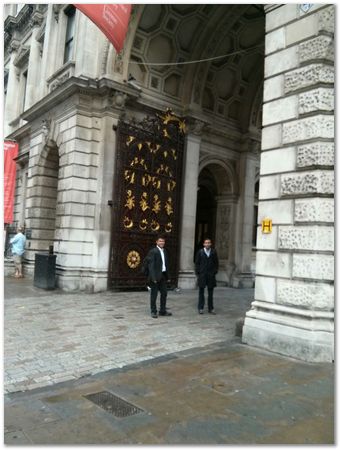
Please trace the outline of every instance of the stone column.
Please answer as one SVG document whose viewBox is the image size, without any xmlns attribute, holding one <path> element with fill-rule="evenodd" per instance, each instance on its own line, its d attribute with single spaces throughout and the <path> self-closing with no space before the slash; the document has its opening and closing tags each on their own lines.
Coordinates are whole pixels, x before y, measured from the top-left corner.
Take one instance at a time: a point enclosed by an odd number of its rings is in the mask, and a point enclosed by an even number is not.
<svg viewBox="0 0 340 450">
<path fill-rule="evenodd" d="M 258 222 L 267 217 L 273 221 L 272 234 L 262 234 L 259 227 L 257 245 L 255 300 L 250 311 L 246 315 L 243 337 L 245 343 L 308 361 L 332 361 L 334 357 L 334 193 L 334 71 L 334 5 L 312 4 L 288 4 L 278 7 L 268 6 L 266 13 L 266 46 L 262 144 Z"/>
<path fill-rule="evenodd" d="M 41 66 L 40 45 L 36 38 L 38 34 L 41 21 L 39 20 L 32 20 L 32 32 L 30 46 L 29 65 L 29 69 L 27 75 L 27 79 L 26 96 L 24 110 L 26 110 L 31 106 L 39 99 L 40 95 L 39 89 L 37 87 L 39 86 L 41 73 Z"/>
<path fill-rule="evenodd" d="M 232 283 L 233 287 L 242 288 L 248 288 L 253 287 L 254 283 L 253 275 L 251 271 L 252 255 L 252 241 L 253 219 L 255 185 L 255 181 L 257 162 L 258 156 L 253 153 L 247 152 L 241 154 L 240 169 L 240 179 L 242 183 L 240 187 L 239 219 L 236 229 L 236 272 Z"/>
<path fill-rule="evenodd" d="M 194 254 L 195 238 L 197 195 L 199 168 L 199 164 L 201 137 L 204 122 L 196 120 L 188 122 L 188 132 L 186 137 L 184 163 L 183 180 L 184 185 L 183 192 L 180 239 L 180 265 L 178 287 L 185 289 L 193 289 L 196 285 L 196 277 L 194 271 L 194 265 L 193 258 Z"/>
<path fill-rule="evenodd" d="M 19 42 L 13 41 L 10 46 L 11 56 L 9 65 L 9 69 L 7 89 L 7 95 L 4 114 L 4 137 L 11 133 L 12 129 L 9 124 L 13 120 L 19 115 L 19 111 L 18 104 L 20 88 L 20 72 L 18 68 L 14 65 L 14 61 L 17 55 L 17 51 L 19 46 Z"/>
<path fill-rule="evenodd" d="M 215 246 L 219 257 L 219 271 L 217 275 L 217 280 L 218 282 L 230 285 L 231 283 L 231 279 L 235 265 L 234 255 L 235 251 L 234 242 L 234 235 L 235 229 L 234 225 L 235 207 L 238 197 L 234 194 L 226 194 L 217 197 L 216 228 Z"/>
</svg>

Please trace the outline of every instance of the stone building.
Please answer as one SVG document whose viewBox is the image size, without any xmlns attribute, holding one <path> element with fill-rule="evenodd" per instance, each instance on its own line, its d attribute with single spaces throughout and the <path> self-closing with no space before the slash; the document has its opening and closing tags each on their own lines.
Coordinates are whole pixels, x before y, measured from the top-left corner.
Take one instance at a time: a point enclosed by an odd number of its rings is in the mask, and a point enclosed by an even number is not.
<svg viewBox="0 0 340 450">
<path fill-rule="evenodd" d="M 207 234 L 213 238 L 221 260 L 218 283 L 241 288 L 255 285 L 255 300 L 246 316 L 243 336 L 244 342 L 312 361 L 330 361 L 333 357 L 333 274 L 334 56 L 334 5 L 320 4 L 253 5 L 241 4 L 194 4 L 134 5 L 123 51 L 119 54 L 90 20 L 71 5 L 62 4 L 10 5 L 5 6 L 5 137 L 19 142 L 14 220 L 30 230 L 26 254 L 26 273 L 33 273 L 35 253 L 47 250 L 52 242 L 57 258 L 58 285 L 65 290 L 102 291 L 114 286 L 117 279 L 133 279 L 143 257 L 142 237 L 149 244 L 160 229 L 155 216 L 170 198 L 171 188 L 161 192 L 161 184 L 177 183 L 174 211 L 167 208 L 170 247 L 178 256 L 174 269 L 174 282 L 183 289 L 195 287 L 193 260 L 197 244 Z M 127 189 L 133 183 L 130 169 L 134 163 L 144 165 L 138 188 L 150 177 L 159 191 L 148 191 L 153 200 L 154 217 L 139 216 L 139 235 L 128 228 L 134 223 L 127 215 L 143 201 L 144 192 Z M 149 143 L 147 127 L 153 117 L 161 117 L 164 123 L 185 123 L 185 134 L 176 142 L 179 158 L 167 140 Z M 135 141 L 137 152 L 148 147 L 154 158 L 158 147 L 163 153 L 157 171 L 150 175 L 144 159 L 123 160 Z M 272 221 L 272 233 L 263 233 L 261 225 L 264 218 Z M 172 173 L 165 163 L 173 150 Z M 114 275 L 119 265 L 122 275 Z"/>
</svg>

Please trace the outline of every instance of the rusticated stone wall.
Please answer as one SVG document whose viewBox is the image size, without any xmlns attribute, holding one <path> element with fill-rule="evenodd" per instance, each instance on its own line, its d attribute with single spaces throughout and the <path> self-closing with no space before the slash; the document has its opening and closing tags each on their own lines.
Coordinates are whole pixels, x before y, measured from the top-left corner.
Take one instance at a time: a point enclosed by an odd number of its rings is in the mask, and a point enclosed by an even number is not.
<svg viewBox="0 0 340 450">
<path fill-rule="evenodd" d="M 334 5 L 320 4 L 287 4 L 282 6 L 266 5 L 266 35 L 262 149 L 261 158 L 258 227 L 255 296 L 252 308 L 246 315 L 243 337 L 243 342 L 309 361 L 332 361 L 334 352 L 334 284 L 334 61 Z M 263 234 L 260 225 L 263 218 L 272 218 L 273 229 L 271 234 Z"/>
</svg>

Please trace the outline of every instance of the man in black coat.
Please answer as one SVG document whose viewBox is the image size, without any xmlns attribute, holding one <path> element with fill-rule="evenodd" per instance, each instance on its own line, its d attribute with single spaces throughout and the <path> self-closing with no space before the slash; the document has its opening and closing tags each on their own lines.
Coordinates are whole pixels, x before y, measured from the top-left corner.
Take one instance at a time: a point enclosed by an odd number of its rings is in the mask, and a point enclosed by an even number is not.
<svg viewBox="0 0 340 450">
<path fill-rule="evenodd" d="M 165 239 L 162 237 L 158 237 L 156 241 L 156 247 L 152 248 L 147 255 L 148 265 L 148 282 L 151 289 L 150 298 L 151 315 L 154 319 L 158 317 L 156 303 L 158 291 L 160 291 L 160 305 L 159 316 L 170 316 L 173 314 L 166 310 L 167 288 L 167 284 L 169 268 L 169 261 L 167 252 L 164 247 L 165 245 Z"/>
<path fill-rule="evenodd" d="M 213 303 L 213 291 L 216 284 L 216 280 L 215 276 L 218 271 L 219 262 L 216 250 L 211 247 L 212 245 L 211 239 L 206 238 L 203 243 L 203 249 L 198 250 L 195 261 L 195 271 L 198 278 L 199 295 L 198 306 L 199 314 L 203 314 L 205 301 L 204 292 L 206 286 L 208 289 L 208 312 L 215 315 Z"/>
</svg>

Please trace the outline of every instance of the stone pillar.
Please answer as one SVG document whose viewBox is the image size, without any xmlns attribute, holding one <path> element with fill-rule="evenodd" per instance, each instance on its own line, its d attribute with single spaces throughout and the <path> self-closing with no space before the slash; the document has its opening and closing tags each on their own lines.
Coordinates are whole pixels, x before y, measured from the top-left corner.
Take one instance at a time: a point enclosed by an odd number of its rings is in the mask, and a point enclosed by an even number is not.
<svg viewBox="0 0 340 450">
<path fill-rule="evenodd" d="M 18 102 L 19 98 L 20 86 L 20 72 L 18 68 L 14 65 L 14 61 L 17 55 L 17 52 L 19 45 L 16 41 L 13 41 L 10 46 L 11 56 L 9 65 L 9 69 L 7 89 L 7 94 L 4 115 L 4 137 L 11 133 L 12 129 L 9 123 L 15 119 L 19 114 Z"/>
<path fill-rule="evenodd" d="M 257 245 L 255 300 L 246 316 L 243 332 L 243 342 L 307 361 L 332 361 L 334 357 L 334 206 L 334 58 L 333 54 L 334 32 L 334 5 L 312 4 L 287 4 L 279 7 L 268 6 L 266 13 L 266 46 L 262 144 L 258 223 L 265 217 L 272 219 L 273 229 L 271 234 L 262 234 L 259 226 Z"/>
<path fill-rule="evenodd" d="M 24 110 L 26 110 L 36 102 L 40 96 L 39 88 L 38 90 L 36 86 L 39 86 L 39 82 L 41 74 L 41 66 L 40 45 L 36 38 L 39 31 L 40 21 L 32 21 L 32 31 L 30 47 L 29 64 L 29 69 L 27 75 L 27 79 L 26 96 Z"/>
<path fill-rule="evenodd" d="M 252 241 L 253 219 L 255 185 L 255 181 L 257 162 L 257 156 L 252 153 L 249 152 L 241 154 L 240 169 L 240 179 L 242 182 L 240 189 L 239 218 L 236 233 L 236 267 L 236 272 L 232 283 L 233 287 L 242 288 L 249 288 L 254 286 L 254 279 L 251 271 L 252 255 Z"/>
<path fill-rule="evenodd" d="M 219 271 L 217 275 L 217 282 L 230 285 L 233 271 L 235 266 L 234 255 L 235 251 L 234 240 L 234 226 L 233 219 L 235 216 L 235 208 L 238 198 L 235 194 L 226 194 L 217 197 L 216 228 L 215 246 L 219 257 Z"/>
<path fill-rule="evenodd" d="M 199 166 L 201 135 L 204 123 L 197 120 L 188 124 L 188 132 L 186 137 L 183 178 L 183 193 L 180 235 L 180 265 L 178 287 L 185 289 L 193 289 L 196 285 L 196 277 L 194 271 L 194 264 L 193 260 L 195 244 L 195 237 L 196 215 Z"/>
</svg>

